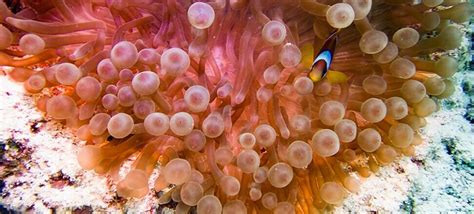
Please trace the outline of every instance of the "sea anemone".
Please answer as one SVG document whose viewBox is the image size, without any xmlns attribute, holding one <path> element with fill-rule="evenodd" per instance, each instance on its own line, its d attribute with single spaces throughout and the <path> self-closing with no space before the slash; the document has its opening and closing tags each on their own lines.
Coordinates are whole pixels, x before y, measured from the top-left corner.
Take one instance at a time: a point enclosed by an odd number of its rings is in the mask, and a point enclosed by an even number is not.
<svg viewBox="0 0 474 214">
<path fill-rule="evenodd" d="M 419 129 L 426 125 L 425 118 L 438 109 L 437 100 L 449 97 L 454 91 L 454 83 L 449 79 L 457 70 L 456 59 L 446 56 L 430 61 L 429 54 L 456 49 L 463 39 L 457 24 L 468 21 L 472 10 L 469 4 L 460 0 L 425 0 L 417 3 L 410 0 L 285 0 L 279 1 L 257 0 L 218 0 L 198 2 L 179 0 L 158 1 L 150 0 L 80 0 L 26 1 L 12 12 L 5 3 L 0 3 L 0 64 L 12 80 L 22 82 L 27 92 L 40 94 L 36 106 L 50 118 L 61 121 L 74 130 L 85 143 L 76 156 L 81 167 L 116 179 L 116 192 L 123 197 L 142 198 L 152 190 L 158 192 L 170 187 L 159 202 L 178 201 L 177 211 L 185 213 L 194 208 L 199 213 L 317 213 L 342 202 L 349 192 L 359 192 L 359 177 L 367 177 L 403 155 L 412 156 L 416 145 L 421 143 Z M 337 34 L 338 41 L 327 76 L 315 81 L 309 75 L 314 55 L 330 37 Z M 130 157 L 136 157 L 126 176 L 120 177 L 118 172 Z M 159 165 L 159 174 L 153 187 L 148 186 L 150 177 Z M 335 71 L 344 77 L 332 82 Z"/>
</svg>

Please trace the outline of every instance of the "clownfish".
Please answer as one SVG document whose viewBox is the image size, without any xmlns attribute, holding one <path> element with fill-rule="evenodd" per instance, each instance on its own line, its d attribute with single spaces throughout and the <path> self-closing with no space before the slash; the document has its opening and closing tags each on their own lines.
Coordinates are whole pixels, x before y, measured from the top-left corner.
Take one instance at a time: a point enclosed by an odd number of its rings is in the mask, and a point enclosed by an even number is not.
<svg viewBox="0 0 474 214">
<path fill-rule="evenodd" d="M 331 83 L 337 84 L 338 83 L 343 83 L 347 81 L 348 77 L 342 72 L 331 70 L 329 69 L 333 59 L 338 40 L 338 35 L 337 35 L 339 31 L 336 31 L 329 35 L 329 37 L 325 41 L 319 52 L 316 53 L 315 44 L 307 44 L 302 47 L 303 57 L 303 64 L 309 67 L 308 77 L 315 83 L 325 78 Z M 313 54 L 310 53 L 313 52 Z"/>
</svg>

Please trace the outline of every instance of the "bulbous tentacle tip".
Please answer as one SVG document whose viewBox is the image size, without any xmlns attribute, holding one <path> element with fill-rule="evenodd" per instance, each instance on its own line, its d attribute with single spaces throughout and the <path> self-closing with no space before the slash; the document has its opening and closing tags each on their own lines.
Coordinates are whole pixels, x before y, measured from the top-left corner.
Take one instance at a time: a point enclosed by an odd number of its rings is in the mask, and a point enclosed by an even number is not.
<svg viewBox="0 0 474 214">
<path fill-rule="evenodd" d="M 353 23 L 355 17 L 355 13 L 353 8 L 350 4 L 344 3 L 338 3 L 333 5 L 327 10 L 326 17 L 328 24 L 334 28 L 345 28 L 352 24 L 352 21 Z"/>
<path fill-rule="evenodd" d="M 188 18 L 188 20 L 192 26 L 198 29 L 205 29 L 210 27 L 214 21 L 215 17 L 215 12 L 213 8 L 208 4 L 203 2 L 197 2 L 192 4 L 189 8 L 187 12 Z"/>
</svg>

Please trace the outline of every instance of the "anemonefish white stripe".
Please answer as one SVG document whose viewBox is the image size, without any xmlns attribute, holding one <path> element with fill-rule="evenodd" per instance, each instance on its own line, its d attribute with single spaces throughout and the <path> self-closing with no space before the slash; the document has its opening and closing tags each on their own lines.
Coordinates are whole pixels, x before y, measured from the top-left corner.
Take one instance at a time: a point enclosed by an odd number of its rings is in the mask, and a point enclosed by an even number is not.
<svg viewBox="0 0 474 214">
<path fill-rule="evenodd" d="M 331 51 L 327 50 L 324 50 L 319 54 L 313 62 L 312 67 L 311 65 L 311 70 L 313 70 L 315 65 L 316 65 L 318 61 L 323 60 L 325 61 L 325 71 L 323 71 L 323 73 L 328 71 L 332 61 L 332 55 Z"/>
</svg>

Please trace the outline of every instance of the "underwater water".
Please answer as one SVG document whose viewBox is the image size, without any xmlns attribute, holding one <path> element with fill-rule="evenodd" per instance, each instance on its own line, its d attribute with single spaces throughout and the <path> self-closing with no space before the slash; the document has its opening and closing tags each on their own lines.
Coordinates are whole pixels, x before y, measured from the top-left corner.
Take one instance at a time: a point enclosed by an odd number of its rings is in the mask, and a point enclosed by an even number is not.
<svg viewBox="0 0 474 214">
<path fill-rule="evenodd" d="M 298 1 L 234 0 L 197 1 L 177 0 L 158 1 L 152 0 L 68 0 L 38 1 L 1 1 L 0 9 L 0 212 L 48 212 L 214 213 L 250 213 L 391 212 L 395 213 L 474 212 L 473 159 L 474 80 L 472 70 L 472 4 L 461 0 L 302 0 Z"/>
</svg>

